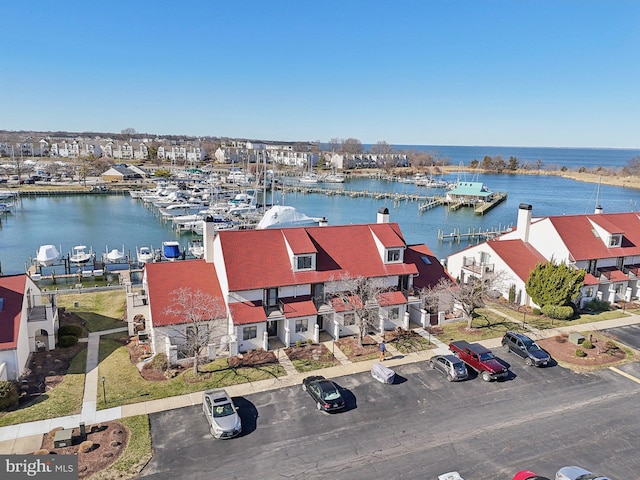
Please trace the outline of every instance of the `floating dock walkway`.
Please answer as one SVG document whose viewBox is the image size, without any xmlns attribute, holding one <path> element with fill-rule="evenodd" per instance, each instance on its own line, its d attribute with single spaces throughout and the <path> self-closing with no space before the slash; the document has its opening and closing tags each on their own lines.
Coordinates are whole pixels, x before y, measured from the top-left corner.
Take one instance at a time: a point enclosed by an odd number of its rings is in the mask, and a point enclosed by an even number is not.
<svg viewBox="0 0 640 480">
<path fill-rule="evenodd" d="M 459 229 L 454 229 L 453 232 L 447 233 L 440 229 L 438 231 L 438 242 L 446 241 L 444 240 L 457 242 L 459 245 L 463 239 L 464 239 L 470 242 L 488 240 L 513 230 L 513 226 L 498 226 L 486 230 L 471 228 L 470 227 L 466 233 L 461 232 Z"/>
</svg>

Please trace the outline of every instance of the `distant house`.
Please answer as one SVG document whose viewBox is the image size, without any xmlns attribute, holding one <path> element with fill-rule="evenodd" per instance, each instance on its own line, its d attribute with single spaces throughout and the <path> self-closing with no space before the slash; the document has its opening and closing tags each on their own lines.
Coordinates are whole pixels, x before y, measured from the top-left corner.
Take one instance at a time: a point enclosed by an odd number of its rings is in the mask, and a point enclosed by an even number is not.
<svg viewBox="0 0 640 480">
<path fill-rule="evenodd" d="M 55 293 L 42 293 L 36 284 L 25 274 L 0 277 L 0 380 L 17 380 L 24 374 L 31 353 L 40 350 L 49 350 L 55 348 L 57 331 L 59 327 L 58 312 Z"/>
<path fill-rule="evenodd" d="M 138 325 L 144 315 L 144 327 L 155 352 L 169 352 L 179 347 L 180 338 L 175 329 L 180 327 L 180 320 L 165 314 L 172 295 L 180 286 L 196 289 L 220 299 L 224 303 L 230 351 L 241 352 L 259 348 L 268 349 L 310 339 L 317 342 L 321 336 L 334 339 L 359 332 L 352 303 L 346 305 L 340 301 L 348 278 L 374 279 L 384 285 L 383 291 L 371 302 L 379 320 L 374 329 L 379 332 L 400 326 L 408 328 L 410 322 L 427 325 L 431 316 L 422 309 L 418 293 L 421 288 L 436 285 L 441 278 L 451 278 L 426 245 L 407 245 L 398 224 L 388 222 L 388 209 L 378 211 L 378 222 L 374 224 L 229 231 L 216 232 L 213 220 L 204 222 L 205 258 L 196 260 L 146 265 L 143 279 L 144 301 L 137 301 L 133 291 L 128 298 L 128 317 L 132 319 L 137 312 Z M 147 312 L 139 310 L 148 303 Z"/>
<path fill-rule="evenodd" d="M 472 205 L 478 202 L 487 202 L 491 201 L 493 197 L 493 193 L 486 188 L 482 182 L 476 182 L 458 181 L 454 188 L 446 192 L 446 200 L 450 202 L 457 202 L 469 205 Z"/>
<path fill-rule="evenodd" d="M 127 166 L 115 166 L 110 168 L 101 175 L 102 180 L 105 182 L 120 182 L 136 180 L 141 179 L 143 175 Z"/>
</svg>

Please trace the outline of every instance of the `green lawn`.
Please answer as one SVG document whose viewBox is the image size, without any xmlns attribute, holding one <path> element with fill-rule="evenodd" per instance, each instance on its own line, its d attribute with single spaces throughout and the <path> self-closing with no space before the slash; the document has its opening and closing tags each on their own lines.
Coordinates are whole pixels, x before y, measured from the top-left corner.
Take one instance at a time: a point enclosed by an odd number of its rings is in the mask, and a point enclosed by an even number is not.
<svg viewBox="0 0 640 480">
<path fill-rule="evenodd" d="M 101 336 L 99 356 L 100 360 L 99 369 L 99 377 L 105 376 L 106 406 L 104 400 L 104 392 L 99 387 L 97 398 L 98 409 L 107 408 L 201 391 L 206 389 L 262 380 L 285 375 L 285 369 L 278 364 L 255 367 L 243 367 L 234 369 L 229 367 L 225 358 L 218 359 L 210 363 L 199 366 L 200 374 L 196 380 L 191 369 L 173 378 L 162 381 L 147 381 L 140 374 L 135 365 L 130 362 L 128 349 L 115 340 L 120 334 Z"/>
<path fill-rule="evenodd" d="M 64 294 L 58 295 L 58 303 L 60 307 L 65 307 L 66 310 L 74 313 L 85 320 L 87 327 L 90 332 L 94 332 L 127 326 L 123 319 L 126 307 L 124 290 L 113 290 L 111 291 L 95 292 L 76 294 Z"/>
<path fill-rule="evenodd" d="M 311 360 L 307 359 L 303 360 L 301 359 L 299 360 L 292 360 L 292 363 L 298 372 L 306 372 L 320 369 L 327 368 L 337 365 L 339 362 L 332 360 L 323 361 L 319 360 Z"/>
<path fill-rule="evenodd" d="M 502 337 L 506 331 L 527 331 L 515 319 L 510 320 L 485 309 L 476 309 L 476 315 L 472 321 L 471 330 L 467 330 L 467 322 L 466 320 L 449 323 L 439 326 L 444 332 L 437 334 L 438 339 L 447 344 L 453 340 L 466 340 L 471 342 L 493 338 Z"/>
<path fill-rule="evenodd" d="M 0 414 L 0 426 L 11 425 L 81 413 L 84 388 L 87 349 L 83 349 L 75 356 L 63 381 L 49 392 L 40 396 L 35 403 L 21 409 Z"/>
<path fill-rule="evenodd" d="M 414 352 L 430 349 L 435 347 L 435 345 L 429 342 L 429 340 L 417 334 L 406 337 L 402 337 L 387 343 L 396 348 L 400 353 L 404 354 L 408 354 Z"/>
</svg>

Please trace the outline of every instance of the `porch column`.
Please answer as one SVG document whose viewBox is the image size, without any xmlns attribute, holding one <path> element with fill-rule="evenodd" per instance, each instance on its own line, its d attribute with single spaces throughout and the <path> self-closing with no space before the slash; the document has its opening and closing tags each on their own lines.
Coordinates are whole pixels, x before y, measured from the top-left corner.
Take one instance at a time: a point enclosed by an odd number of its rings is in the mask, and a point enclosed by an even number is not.
<svg viewBox="0 0 640 480">
<path fill-rule="evenodd" d="M 263 349 L 266 351 L 268 351 L 269 347 L 268 337 L 268 333 L 269 332 L 265 331 L 263 333 Z"/>
<path fill-rule="evenodd" d="M 420 309 L 420 322 L 423 328 L 426 328 L 430 326 L 430 316 L 426 309 Z"/>
<path fill-rule="evenodd" d="M 339 339 L 340 331 L 340 327 L 339 323 L 337 319 L 334 319 L 333 337 L 335 341 Z"/>
<path fill-rule="evenodd" d="M 285 339 L 284 344 L 285 342 L 285 348 L 287 348 L 290 346 L 291 340 L 291 334 L 289 326 L 285 326 Z"/>
<path fill-rule="evenodd" d="M 385 330 L 385 320 L 384 316 L 380 315 L 379 316 L 379 332 L 382 334 L 384 334 Z"/>
<path fill-rule="evenodd" d="M 408 331 L 409 330 L 410 322 L 410 315 L 408 311 L 404 313 L 403 318 L 403 329 Z"/>
<path fill-rule="evenodd" d="M 320 332 L 319 325 L 317 324 L 314 325 L 313 339 L 314 343 L 318 344 L 319 342 L 319 330 Z"/>
</svg>

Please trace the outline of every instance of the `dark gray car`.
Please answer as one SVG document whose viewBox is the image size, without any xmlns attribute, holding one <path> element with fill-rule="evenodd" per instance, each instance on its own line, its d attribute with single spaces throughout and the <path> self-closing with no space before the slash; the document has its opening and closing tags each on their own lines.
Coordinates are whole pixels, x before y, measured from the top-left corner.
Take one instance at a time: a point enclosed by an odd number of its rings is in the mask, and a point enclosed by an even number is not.
<svg viewBox="0 0 640 480">
<path fill-rule="evenodd" d="M 502 339 L 502 344 L 506 350 L 524 359 L 526 365 L 530 366 L 534 365 L 539 367 L 548 365 L 551 359 L 550 355 L 533 341 L 532 339 L 521 333 L 515 332 L 507 332 Z"/>
<path fill-rule="evenodd" d="M 446 376 L 448 381 L 458 381 L 466 379 L 468 376 L 468 372 L 464 362 L 454 355 L 436 355 L 430 359 L 430 367 L 440 372 Z"/>
</svg>

